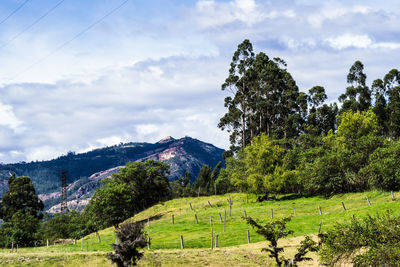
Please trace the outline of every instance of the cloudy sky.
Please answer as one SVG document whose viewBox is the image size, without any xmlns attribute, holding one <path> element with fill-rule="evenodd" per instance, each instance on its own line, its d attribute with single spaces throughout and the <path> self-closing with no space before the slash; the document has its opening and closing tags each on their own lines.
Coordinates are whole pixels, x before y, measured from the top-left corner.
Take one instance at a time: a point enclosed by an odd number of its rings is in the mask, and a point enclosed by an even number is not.
<svg viewBox="0 0 400 267">
<path fill-rule="evenodd" d="M 228 147 L 227 134 L 219 130 L 216 125 L 224 113 L 223 100 L 226 95 L 219 89 L 227 75 L 232 55 L 239 43 L 245 39 L 250 39 L 256 52 L 263 51 L 269 56 L 284 58 L 301 91 L 306 91 L 314 85 L 325 86 L 330 101 L 334 101 L 345 90 L 347 71 L 355 60 L 362 60 L 370 84 L 374 78 L 380 78 L 392 68 L 400 68 L 400 1 L 333 1 L 307 0 L 277 1 L 237 0 L 226 1 L 208 0 L 155 0 L 149 1 L 127 0 L 100 0 L 92 1 L 68 0 L 1 0 L 0 8 L 0 163 L 49 159 L 71 151 L 81 152 L 99 147 L 131 141 L 155 142 L 168 135 L 178 138 L 188 135 L 224 148 Z"/>
</svg>

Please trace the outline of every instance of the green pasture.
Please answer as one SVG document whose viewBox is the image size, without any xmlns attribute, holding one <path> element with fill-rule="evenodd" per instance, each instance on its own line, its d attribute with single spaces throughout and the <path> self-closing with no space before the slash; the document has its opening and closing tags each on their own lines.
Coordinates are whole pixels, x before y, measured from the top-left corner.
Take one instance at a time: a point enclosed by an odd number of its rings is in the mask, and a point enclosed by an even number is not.
<svg viewBox="0 0 400 267">
<path fill-rule="evenodd" d="M 292 220 L 288 224 L 288 228 L 294 231 L 293 237 L 316 234 L 321 223 L 321 230 L 326 231 L 330 229 L 338 222 L 351 222 L 353 214 L 356 220 L 369 214 L 373 215 L 389 211 L 394 215 L 400 215 L 400 201 L 392 201 L 391 192 L 386 192 L 373 191 L 371 192 L 340 194 L 327 199 L 321 196 L 315 197 L 303 197 L 285 196 L 287 200 L 256 202 L 256 195 L 248 195 L 239 193 L 217 196 L 199 197 L 176 199 L 154 206 L 136 215 L 133 220 L 145 222 L 145 229 L 151 240 L 150 252 L 146 247 L 145 251 L 149 255 L 161 255 L 169 250 L 180 251 L 180 236 L 182 236 L 185 248 L 207 249 L 211 247 L 210 216 L 212 220 L 214 237 L 218 235 L 218 245 L 219 249 L 242 245 L 247 246 L 247 231 L 249 229 L 251 245 L 264 240 L 259 236 L 255 232 L 244 220 L 245 213 L 260 223 L 265 223 L 271 220 L 271 208 L 273 212 L 273 219 L 291 216 Z M 73 244 L 61 245 L 50 245 L 48 251 L 45 247 L 29 248 L 19 248 L 18 252 L 11 253 L 9 249 L 0 250 L 0 265 L 6 263 L 13 264 L 13 259 L 25 256 L 33 260 L 37 254 L 38 260 L 33 266 L 50 266 L 58 259 L 67 264 L 69 258 L 72 262 L 91 261 L 98 265 L 103 263 L 108 265 L 109 261 L 105 259 L 105 253 L 111 251 L 110 244 L 116 242 L 113 228 L 100 231 L 101 243 L 94 233 Z M 29 261 L 18 261 L 20 265 L 30 265 Z M 231 198 L 232 205 L 231 213 L 229 206 L 228 198 Z M 225 233 L 223 223 L 226 211 Z M 196 214 L 198 219 L 198 224 L 194 223 Z M 400 194 L 395 191 L 395 196 L 400 198 Z M 368 206 L 367 196 L 372 204 Z M 322 215 L 318 212 L 321 207 Z M 344 210 L 342 203 L 344 203 L 346 210 Z M 222 223 L 219 217 L 221 213 Z M 174 215 L 174 223 L 171 222 Z M 191 203 L 193 210 L 189 207 Z M 43 261 L 39 259 L 48 259 Z"/>
</svg>

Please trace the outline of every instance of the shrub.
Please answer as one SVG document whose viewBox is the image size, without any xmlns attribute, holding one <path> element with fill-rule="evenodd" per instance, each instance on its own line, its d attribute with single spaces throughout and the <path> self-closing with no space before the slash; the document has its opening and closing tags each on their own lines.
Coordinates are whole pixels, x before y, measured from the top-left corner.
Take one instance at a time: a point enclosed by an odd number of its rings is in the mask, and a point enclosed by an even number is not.
<svg viewBox="0 0 400 267">
<path fill-rule="evenodd" d="M 136 265 L 136 263 L 144 254 L 137 250 L 145 247 L 147 243 L 145 234 L 143 231 L 143 224 L 134 222 L 128 222 L 121 225 L 117 228 L 115 232 L 118 240 L 118 244 L 112 244 L 113 250 L 114 248 L 114 253 L 108 253 L 107 256 L 112 262 L 117 264 L 118 267 L 125 267 L 133 265 Z"/>
<path fill-rule="evenodd" d="M 356 221 L 351 223 L 339 223 L 335 225 L 332 230 L 328 232 L 320 252 L 320 258 L 322 263 L 332 266 L 346 260 L 351 261 L 356 266 L 398 266 L 400 259 L 400 217 L 392 217 L 389 212 L 383 215 L 378 215 L 374 217 L 368 216 L 360 221 Z"/>
</svg>

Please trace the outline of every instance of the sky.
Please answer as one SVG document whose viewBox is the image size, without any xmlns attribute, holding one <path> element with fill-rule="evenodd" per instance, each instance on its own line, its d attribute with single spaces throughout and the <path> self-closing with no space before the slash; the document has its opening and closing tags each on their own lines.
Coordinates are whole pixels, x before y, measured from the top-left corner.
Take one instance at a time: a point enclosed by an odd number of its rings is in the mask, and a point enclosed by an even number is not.
<svg viewBox="0 0 400 267">
<path fill-rule="evenodd" d="M 375 78 L 382 78 L 389 70 L 400 67 L 400 1 L 331 1 L 309 0 L 268 1 L 246 0 L 155 0 L 149 1 L 127 0 L 1 0 L 0 8 L 0 162 L 4 163 L 52 159 L 73 150 L 78 153 L 123 142 L 156 142 L 166 136 L 177 138 L 190 136 L 222 148 L 229 148 L 228 134 L 217 127 L 219 120 L 226 111 L 223 105 L 227 92 L 221 91 L 221 86 L 228 74 L 229 65 L 237 45 L 248 38 L 257 53 L 262 51 L 270 57 L 280 57 L 286 61 L 288 70 L 296 81 L 300 91 L 307 91 L 315 85 L 325 86 L 329 102 L 335 101 L 346 88 L 346 76 L 351 65 L 357 60 L 363 62 L 369 86 Z"/>
</svg>

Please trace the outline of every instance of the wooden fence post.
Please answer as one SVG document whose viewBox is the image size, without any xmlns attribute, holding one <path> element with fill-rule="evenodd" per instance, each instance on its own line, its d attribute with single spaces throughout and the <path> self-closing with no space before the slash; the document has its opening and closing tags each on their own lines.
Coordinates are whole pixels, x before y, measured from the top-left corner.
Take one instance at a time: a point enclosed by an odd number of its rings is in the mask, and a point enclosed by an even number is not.
<svg viewBox="0 0 400 267">
<path fill-rule="evenodd" d="M 49 242 L 47 238 L 46 249 L 47 253 L 48 252 L 49 244 Z"/>
<path fill-rule="evenodd" d="M 229 216 L 232 216 L 232 200 L 230 195 L 229 198 Z"/>
<path fill-rule="evenodd" d="M 174 224 L 174 215 L 172 215 L 172 224 Z"/>
<path fill-rule="evenodd" d="M 391 191 L 392 199 L 392 201 L 395 201 L 395 197 L 393 191 Z"/>
<path fill-rule="evenodd" d="M 219 247 L 218 246 L 218 239 L 219 235 L 217 234 L 216 233 L 215 240 L 215 248 Z"/>
<path fill-rule="evenodd" d="M 149 251 L 151 247 L 151 239 L 149 236 L 147 241 L 148 249 Z"/>
<path fill-rule="evenodd" d="M 247 239 L 249 245 L 250 243 L 250 234 L 248 229 L 247 231 Z"/>
<path fill-rule="evenodd" d="M 318 232 L 319 235 L 321 232 L 322 220 L 319 225 Z"/>
<path fill-rule="evenodd" d="M 355 220 L 355 217 L 353 213 L 352 217 L 352 221 L 354 224 Z"/>
<path fill-rule="evenodd" d="M 371 204 L 369 199 L 367 195 L 366 197 L 366 198 L 368 202 L 369 207 Z"/>
<path fill-rule="evenodd" d="M 273 209 L 271 207 L 271 218 L 273 218 Z"/>
<path fill-rule="evenodd" d="M 191 210 L 193 210 L 193 208 L 191 202 L 189 203 Z"/>
<path fill-rule="evenodd" d="M 220 222 L 222 223 L 223 222 L 222 219 L 221 213 L 217 213 L 219 214 Z"/>
<path fill-rule="evenodd" d="M 101 243 L 101 239 L 99 234 L 96 230 L 97 240 L 98 238 L 98 243 Z"/>
<path fill-rule="evenodd" d="M 208 202 L 209 205 L 212 209 L 212 206 L 209 200 Z"/>
<path fill-rule="evenodd" d="M 185 249 L 184 248 L 183 236 L 181 234 L 180 237 L 181 249 Z"/>
<path fill-rule="evenodd" d="M 147 222 L 148 228 L 150 225 L 150 221 L 148 217 Z"/>
<path fill-rule="evenodd" d="M 198 221 L 197 214 L 195 214 L 195 223 L 198 224 Z"/>
<path fill-rule="evenodd" d="M 226 209 L 224 209 L 224 225 L 223 232 L 225 232 L 226 220 Z"/>
<path fill-rule="evenodd" d="M 214 244 L 213 237 L 213 229 L 212 220 L 212 216 L 210 216 L 210 222 L 211 236 L 211 249 L 213 249 L 213 244 L 214 246 L 213 242 Z"/>
<path fill-rule="evenodd" d="M 244 211 L 244 216 L 246 220 L 247 218 L 247 214 L 245 209 Z"/>
<path fill-rule="evenodd" d="M 344 211 L 346 211 L 346 208 L 344 202 L 341 202 L 343 207 Z"/>
<path fill-rule="evenodd" d="M 318 206 L 320 216 L 321 214 L 322 216 L 322 211 L 320 206 Z"/>
</svg>

